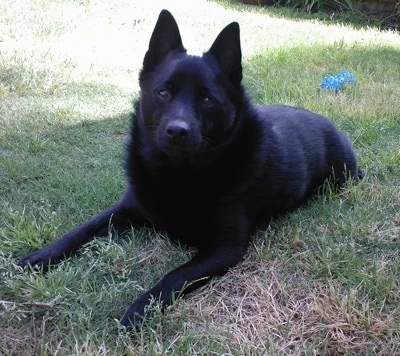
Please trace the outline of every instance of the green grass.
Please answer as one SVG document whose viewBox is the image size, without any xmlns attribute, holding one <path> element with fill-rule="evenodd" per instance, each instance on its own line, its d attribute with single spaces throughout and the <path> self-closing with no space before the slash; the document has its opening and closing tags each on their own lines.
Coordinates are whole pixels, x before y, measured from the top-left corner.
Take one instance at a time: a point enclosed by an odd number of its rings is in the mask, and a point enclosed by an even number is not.
<svg viewBox="0 0 400 356">
<path fill-rule="evenodd" d="M 400 182 L 400 78 L 400 34 L 333 17 L 334 21 L 316 15 L 305 15 L 287 10 L 244 6 L 232 1 L 205 2 L 197 0 L 188 5 L 179 2 L 22 0 L 14 3 L 0 2 L 0 332 L 0 355 L 109 355 L 263 354 L 345 354 L 392 355 L 400 353 Z M 223 277 L 177 302 L 163 314 L 158 311 L 143 329 L 130 336 L 118 332 L 118 321 L 127 305 L 168 271 L 190 258 L 191 252 L 171 244 L 152 231 L 133 231 L 114 239 L 107 237 L 94 241 L 77 255 L 46 273 L 20 271 L 15 264 L 24 254 L 49 242 L 116 201 L 124 187 L 122 160 L 132 101 L 138 93 L 137 76 L 158 12 L 163 6 L 171 9 L 180 26 L 184 42 L 191 51 L 206 50 L 224 25 L 235 20 L 240 23 L 244 58 L 245 83 L 255 103 L 278 103 L 300 106 L 327 115 L 352 138 L 366 177 L 360 184 L 351 184 L 339 194 L 330 193 L 287 216 L 274 221 L 265 231 L 258 232 L 243 262 Z M 319 85 L 324 76 L 345 69 L 354 73 L 358 82 L 337 94 L 321 91 Z"/>
</svg>

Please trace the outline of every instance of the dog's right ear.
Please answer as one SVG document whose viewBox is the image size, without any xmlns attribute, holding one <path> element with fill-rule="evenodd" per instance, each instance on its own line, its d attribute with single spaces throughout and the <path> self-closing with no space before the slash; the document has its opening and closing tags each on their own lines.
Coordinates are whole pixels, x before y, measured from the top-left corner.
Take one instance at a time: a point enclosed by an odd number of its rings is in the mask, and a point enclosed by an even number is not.
<svg viewBox="0 0 400 356">
<path fill-rule="evenodd" d="M 162 10 L 160 14 L 152 34 L 149 45 L 149 48 L 145 55 L 143 65 L 143 71 L 146 71 L 161 63 L 170 52 L 175 51 L 185 51 L 182 42 L 178 26 L 175 20 L 170 12 L 166 10 Z"/>
</svg>

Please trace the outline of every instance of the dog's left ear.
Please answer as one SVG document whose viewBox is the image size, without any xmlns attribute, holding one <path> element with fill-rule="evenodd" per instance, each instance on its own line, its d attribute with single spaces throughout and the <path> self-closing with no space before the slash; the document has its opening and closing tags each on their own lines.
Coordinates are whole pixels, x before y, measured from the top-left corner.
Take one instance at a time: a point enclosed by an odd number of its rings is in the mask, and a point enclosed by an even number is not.
<svg viewBox="0 0 400 356">
<path fill-rule="evenodd" d="M 185 51 L 182 42 L 178 26 L 174 18 L 170 12 L 166 10 L 162 10 L 157 21 L 150 40 L 148 52 L 146 52 L 143 64 L 143 71 L 149 70 L 163 61 L 170 52 L 175 51 Z"/>
<path fill-rule="evenodd" d="M 205 55 L 210 55 L 216 58 L 224 74 L 236 85 L 240 85 L 242 78 L 242 66 L 241 61 L 242 57 L 241 53 L 240 34 L 239 24 L 237 22 L 233 22 L 224 28 L 217 37 L 210 49 Z"/>
</svg>

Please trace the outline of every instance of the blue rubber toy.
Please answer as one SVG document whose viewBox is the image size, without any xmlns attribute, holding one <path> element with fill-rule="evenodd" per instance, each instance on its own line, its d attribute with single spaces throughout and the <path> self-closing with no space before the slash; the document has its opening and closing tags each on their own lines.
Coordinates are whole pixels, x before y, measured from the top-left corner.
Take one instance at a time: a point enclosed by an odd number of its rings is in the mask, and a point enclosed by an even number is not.
<svg viewBox="0 0 400 356">
<path fill-rule="evenodd" d="M 346 83 L 349 84 L 353 84 L 356 82 L 354 74 L 348 71 L 342 71 L 335 75 L 329 75 L 323 78 L 321 85 L 322 90 L 328 90 L 335 91 L 335 93 L 339 92 L 343 87 Z"/>
</svg>

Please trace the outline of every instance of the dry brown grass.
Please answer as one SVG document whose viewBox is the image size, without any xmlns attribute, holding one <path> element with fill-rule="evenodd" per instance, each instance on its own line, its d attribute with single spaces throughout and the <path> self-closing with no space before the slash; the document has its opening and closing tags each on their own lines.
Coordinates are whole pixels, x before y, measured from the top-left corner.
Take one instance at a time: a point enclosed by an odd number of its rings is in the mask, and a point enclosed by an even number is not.
<svg viewBox="0 0 400 356">
<path fill-rule="evenodd" d="M 349 290 L 343 285 L 332 281 L 328 283 L 318 282 L 312 284 L 294 270 L 292 274 L 287 273 L 288 266 L 282 266 L 278 260 L 267 261 L 257 257 L 253 250 L 241 265 L 199 292 L 193 294 L 182 302 L 182 308 L 190 311 L 189 323 L 203 323 L 200 329 L 204 335 L 221 333 L 221 343 L 224 338 L 234 338 L 238 345 L 242 345 L 243 354 L 272 354 L 289 355 L 293 354 L 336 355 L 346 354 L 364 355 L 369 352 L 375 355 L 390 355 L 395 346 L 392 342 L 393 335 L 396 331 L 396 315 L 380 315 L 370 309 L 367 300 L 359 299 L 357 289 Z M 183 312 L 179 306 L 172 314 L 173 319 L 179 319 Z M 231 350 L 231 354 L 237 354 L 237 350 Z"/>
</svg>

